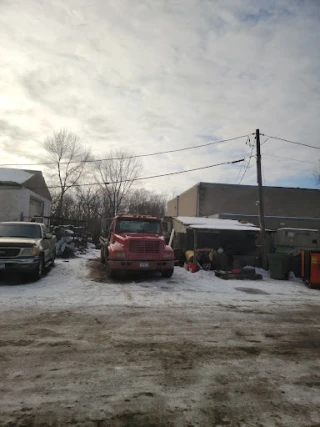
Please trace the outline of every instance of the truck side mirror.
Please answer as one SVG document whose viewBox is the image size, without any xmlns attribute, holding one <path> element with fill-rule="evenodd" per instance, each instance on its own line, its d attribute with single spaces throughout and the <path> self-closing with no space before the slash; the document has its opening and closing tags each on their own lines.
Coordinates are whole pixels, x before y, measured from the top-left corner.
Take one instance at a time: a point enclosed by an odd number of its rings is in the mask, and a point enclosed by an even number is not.
<svg viewBox="0 0 320 427">
<path fill-rule="evenodd" d="M 54 236 L 50 233 L 46 233 L 45 235 L 45 239 L 52 239 L 53 237 Z"/>
</svg>

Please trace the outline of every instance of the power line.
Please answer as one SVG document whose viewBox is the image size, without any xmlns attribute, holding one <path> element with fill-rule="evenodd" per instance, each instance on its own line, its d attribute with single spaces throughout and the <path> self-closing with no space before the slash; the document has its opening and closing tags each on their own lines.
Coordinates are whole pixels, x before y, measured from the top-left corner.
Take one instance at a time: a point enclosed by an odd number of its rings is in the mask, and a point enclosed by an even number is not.
<svg viewBox="0 0 320 427">
<path fill-rule="evenodd" d="M 268 137 L 269 138 L 284 141 L 293 144 L 303 146 L 310 148 L 317 149 L 315 150 L 320 150 L 320 147 L 313 146 L 305 143 L 297 142 L 288 140 L 283 138 L 272 136 L 267 135 L 265 134 L 261 134 Z"/>
<path fill-rule="evenodd" d="M 248 161 L 242 176 L 239 182 L 238 183 L 239 186 L 242 182 L 249 168 L 251 162 L 251 158 L 253 157 L 254 144 L 252 144 L 250 158 L 249 156 Z"/>
<path fill-rule="evenodd" d="M 236 181 L 237 182 L 238 181 L 243 170 L 244 165 L 245 167 L 245 162 L 242 163 L 237 176 Z"/>
<path fill-rule="evenodd" d="M 267 184 L 265 177 L 265 172 L 264 165 L 265 164 L 261 163 L 262 167 L 262 176 L 264 185 L 268 185 Z"/>
<path fill-rule="evenodd" d="M 218 144 L 235 140 L 243 138 L 249 135 L 243 135 L 236 137 L 217 141 L 213 141 L 205 144 L 177 149 L 159 152 L 129 156 L 127 157 L 116 157 L 112 158 L 92 159 L 84 160 L 82 161 L 60 162 L 60 164 L 89 163 L 94 163 L 104 161 L 121 160 L 126 159 L 130 159 L 160 155 L 179 152 L 189 150 L 195 149 Z M 48 165 L 52 165 L 57 163 L 55 162 L 44 162 L 42 163 L 32 163 L 26 164 L 12 163 L 0 164 L 0 166 L 29 166 Z"/>
<path fill-rule="evenodd" d="M 157 178 L 175 175 L 182 174 L 194 171 L 202 170 L 219 166 L 228 165 L 239 163 L 245 161 L 246 158 L 242 158 L 237 160 L 210 165 L 186 170 L 156 175 L 137 178 L 131 179 L 126 179 L 118 181 L 106 182 L 83 183 L 81 184 L 72 184 L 69 186 L 67 186 L 68 189 L 74 187 L 90 186 L 97 185 L 105 185 L 105 186 L 114 184 L 118 184 L 128 182 L 132 182 L 137 181 Z M 28 189 L 33 190 L 38 189 L 49 188 L 47 189 L 61 188 L 61 186 L 45 186 L 47 187 L 41 186 L 43 187 L 33 187 Z"/>
<path fill-rule="evenodd" d="M 245 166 L 245 162 L 242 163 L 237 176 L 236 181 L 237 182 L 240 177 L 240 176 L 242 173 L 243 167 Z M 247 145 L 249 141 L 250 144 L 250 138 L 248 135 L 248 137 L 245 144 Z"/>
<path fill-rule="evenodd" d="M 260 146 L 264 145 L 270 138 L 269 136 Z"/>
<path fill-rule="evenodd" d="M 251 155 L 248 160 L 246 167 L 242 176 L 238 184 L 239 186 L 242 183 L 243 179 L 246 174 L 248 170 L 250 165 L 251 159 L 253 156 Z M 252 151 L 253 153 L 253 150 Z"/>
<path fill-rule="evenodd" d="M 295 161 L 303 163 L 318 165 L 320 164 L 316 162 L 314 162 L 306 161 L 292 158 L 281 156 L 274 155 L 266 153 L 261 153 L 265 156 L 267 156 L 277 158 L 289 160 Z"/>
</svg>

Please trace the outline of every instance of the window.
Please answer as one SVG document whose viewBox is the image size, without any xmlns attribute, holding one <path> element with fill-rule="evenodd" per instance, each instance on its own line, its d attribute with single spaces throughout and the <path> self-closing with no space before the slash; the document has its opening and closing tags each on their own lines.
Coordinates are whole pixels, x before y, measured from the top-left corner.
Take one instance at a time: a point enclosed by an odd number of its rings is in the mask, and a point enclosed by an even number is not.
<svg viewBox="0 0 320 427">
<path fill-rule="evenodd" d="M 161 225 L 160 221 L 153 220 L 129 219 L 118 219 L 116 225 L 115 231 L 121 233 L 142 233 L 159 234 L 162 232 Z"/>
<path fill-rule="evenodd" d="M 0 224 L 0 237 L 8 237 L 29 238 L 33 238 L 37 239 L 42 237 L 41 228 L 42 227 L 38 224 L 22 224 L 18 223 L 14 224 L 13 223 L 7 224 L 4 223 Z"/>
</svg>

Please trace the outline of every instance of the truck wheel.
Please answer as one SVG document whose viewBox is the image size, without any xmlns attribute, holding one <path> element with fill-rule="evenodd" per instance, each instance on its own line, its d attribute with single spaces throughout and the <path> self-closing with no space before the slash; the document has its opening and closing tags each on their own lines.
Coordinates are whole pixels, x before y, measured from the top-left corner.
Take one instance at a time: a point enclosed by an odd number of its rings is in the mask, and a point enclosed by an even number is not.
<svg viewBox="0 0 320 427">
<path fill-rule="evenodd" d="M 100 260 L 102 264 L 105 264 L 106 260 L 105 259 L 104 247 L 101 247 L 101 258 Z"/>
<path fill-rule="evenodd" d="M 45 256 L 41 255 L 37 266 L 35 270 L 32 274 L 32 279 L 35 281 L 39 280 L 43 275 L 44 273 L 45 268 L 44 257 Z"/>
<path fill-rule="evenodd" d="M 164 278 L 168 278 L 172 277 L 174 271 L 173 267 L 172 269 L 162 270 L 161 273 Z"/>
<path fill-rule="evenodd" d="M 111 268 L 110 267 L 108 261 L 109 260 L 105 260 L 105 265 L 106 273 L 107 277 L 111 279 L 114 278 L 115 274 L 115 270 Z"/>
<path fill-rule="evenodd" d="M 114 270 L 110 269 L 108 269 L 107 272 L 107 276 L 108 278 L 113 279 L 115 275 L 115 274 Z"/>
</svg>

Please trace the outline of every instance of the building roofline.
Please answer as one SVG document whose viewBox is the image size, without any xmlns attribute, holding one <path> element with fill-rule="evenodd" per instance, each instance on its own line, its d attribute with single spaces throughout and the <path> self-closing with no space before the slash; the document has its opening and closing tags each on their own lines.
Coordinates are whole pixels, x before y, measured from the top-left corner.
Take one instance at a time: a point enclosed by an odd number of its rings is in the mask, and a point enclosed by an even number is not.
<svg viewBox="0 0 320 427">
<path fill-rule="evenodd" d="M 0 186 L 4 186 L 13 187 L 22 188 L 22 184 L 17 183 L 12 181 L 0 181 Z"/>
<path fill-rule="evenodd" d="M 172 201 L 173 201 L 187 192 L 191 190 L 196 187 L 200 187 L 198 186 L 202 183 L 198 183 L 194 185 L 183 192 L 179 194 L 172 198 L 173 199 L 168 200 L 168 203 Z"/>
<path fill-rule="evenodd" d="M 320 221 L 320 218 L 312 217 L 297 217 L 279 216 L 269 215 L 265 215 L 263 216 L 267 219 L 276 219 L 283 220 L 281 219 L 292 220 L 311 221 Z M 215 215 L 226 215 L 231 216 L 244 217 L 259 218 L 259 215 L 257 214 L 242 214 L 232 213 L 222 212 Z"/>
<path fill-rule="evenodd" d="M 177 195 L 168 201 L 169 202 L 176 200 L 178 196 L 179 197 L 183 195 L 191 190 L 195 187 L 201 187 L 201 185 L 227 186 L 237 188 L 258 188 L 258 185 L 252 184 L 253 185 L 248 184 L 240 185 L 236 184 L 224 183 L 204 182 L 202 181 L 190 187 L 181 193 Z M 293 190 L 314 191 L 319 191 L 320 193 L 320 188 L 313 188 L 297 187 L 275 186 L 268 186 L 264 185 L 263 188 L 266 189 L 276 189 Z"/>
<path fill-rule="evenodd" d="M 206 185 L 224 186 L 237 187 L 235 188 L 243 187 L 247 187 L 251 188 L 254 187 L 258 187 L 258 185 L 240 184 L 241 185 L 236 184 L 224 183 L 201 182 L 195 185 L 201 185 L 205 184 Z M 320 191 L 320 189 L 314 188 L 295 187 L 277 186 L 269 186 L 263 185 L 263 188 L 280 189 L 289 189 L 296 190 L 298 189 L 303 190 L 316 191 Z M 190 187 L 190 189 L 192 188 L 194 187 Z"/>
<path fill-rule="evenodd" d="M 32 174 L 37 173 L 41 173 L 42 175 L 42 171 L 38 170 L 23 169 L 24 171 Z"/>
</svg>

